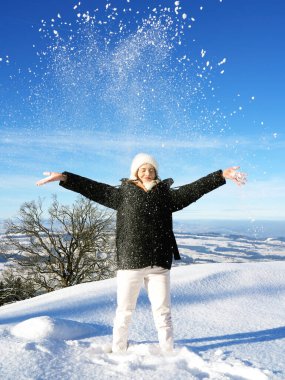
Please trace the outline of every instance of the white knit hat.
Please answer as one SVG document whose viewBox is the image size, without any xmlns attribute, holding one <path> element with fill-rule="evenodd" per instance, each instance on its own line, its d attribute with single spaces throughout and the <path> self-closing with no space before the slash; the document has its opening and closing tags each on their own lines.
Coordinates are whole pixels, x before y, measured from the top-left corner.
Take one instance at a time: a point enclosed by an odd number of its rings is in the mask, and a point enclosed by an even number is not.
<svg viewBox="0 0 285 380">
<path fill-rule="evenodd" d="M 157 176 L 158 174 L 158 164 L 156 160 L 150 155 L 143 153 L 138 153 L 134 158 L 132 162 L 131 167 L 130 179 L 134 180 L 138 178 L 137 177 L 136 175 L 139 168 L 141 166 L 144 164 L 150 164 L 155 168 Z"/>
</svg>

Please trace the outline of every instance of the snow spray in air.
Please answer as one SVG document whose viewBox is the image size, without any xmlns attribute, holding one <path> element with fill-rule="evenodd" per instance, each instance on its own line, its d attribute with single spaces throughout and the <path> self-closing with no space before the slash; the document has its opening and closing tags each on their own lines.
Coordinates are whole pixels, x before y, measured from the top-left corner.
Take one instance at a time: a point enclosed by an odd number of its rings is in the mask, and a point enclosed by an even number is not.
<svg viewBox="0 0 285 380">
<path fill-rule="evenodd" d="M 141 8 L 138 2 L 131 3 L 127 1 L 116 7 L 109 3 L 100 8 L 86 10 L 81 2 L 74 6 L 72 18 L 67 22 L 61 14 L 50 21 L 42 20 L 39 30 L 46 44 L 46 48 L 38 52 L 41 70 L 37 70 L 37 76 L 41 76 L 36 86 L 31 87 L 30 103 L 36 120 L 47 128 L 57 127 L 61 131 L 85 128 L 85 131 L 107 131 L 136 136 L 155 135 L 157 139 L 165 140 L 166 136 L 175 133 L 186 138 L 213 132 L 225 125 L 225 117 L 215 104 L 211 110 L 208 104 L 209 97 L 213 98 L 214 90 L 212 80 L 213 73 L 220 71 L 226 60 L 222 59 L 214 64 L 210 62 L 204 49 L 196 56 L 190 52 L 191 31 L 196 21 L 196 15 L 188 14 L 177 0 L 167 7 L 162 4 L 152 7 Z"/>
</svg>

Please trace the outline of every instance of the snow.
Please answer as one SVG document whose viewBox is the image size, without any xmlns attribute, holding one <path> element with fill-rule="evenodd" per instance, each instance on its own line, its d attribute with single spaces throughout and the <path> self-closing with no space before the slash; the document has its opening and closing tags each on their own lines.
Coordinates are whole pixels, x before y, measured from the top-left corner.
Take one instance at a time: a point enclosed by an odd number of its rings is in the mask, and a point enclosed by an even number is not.
<svg viewBox="0 0 285 380">
<path fill-rule="evenodd" d="M 182 222 L 175 222 L 175 233 L 183 260 L 175 263 L 171 271 L 173 316 L 176 346 L 173 355 L 165 355 L 160 352 L 147 296 L 144 289 L 141 293 L 130 331 L 130 345 L 126 355 L 111 354 L 112 326 L 116 302 L 116 279 L 83 284 L 5 306 L 0 307 L 0 377 L 7 379 L 83 379 L 99 378 L 106 379 L 161 379 L 227 379 L 282 380 L 285 374 L 284 351 L 285 330 L 284 325 L 285 300 L 284 293 L 285 244 L 282 225 L 271 230 L 264 224 L 260 226 L 255 223 L 239 228 L 234 224 L 222 222 L 219 227 L 210 225 L 202 227 Z M 10 265 L 8 261 L 1 263 L 1 268 Z M 18 239 L 25 239 L 25 235 L 19 235 Z"/>
<path fill-rule="evenodd" d="M 27 319 L 15 325 L 11 330 L 11 334 L 17 337 L 35 341 L 46 339 L 66 340 L 75 339 L 82 336 L 86 335 L 95 334 L 96 330 L 93 326 L 89 326 L 75 321 L 59 319 L 60 318 L 52 318 L 48 316 L 41 316 Z"/>
<path fill-rule="evenodd" d="M 175 234 L 178 244 L 180 253 L 182 257 L 182 262 L 175 262 L 179 265 L 194 263 L 217 263 L 236 262 L 269 261 L 273 260 L 280 261 L 285 260 L 285 243 L 284 238 L 280 237 L 283 233 L 282 231 L 277 231 L 278 228 L 276 224 L 276 231 L 277 235 L 266 237 L 273 232 L 268 230 L 263 232 L 260 226 L 256 225 L 252 231 L 248 230 L 248 237 L 242 229 L 240 234 L 237 233 L 237 227 L 230 226 L 229 221 L 226 225 L 221 224 L 220 229 L 221 233 L 209 232 L 214 227 L 206 227 L 204 232 L 201 226 L 196 228 L 202 231 L 195 233 L 195 225 L 189 224 L 188 228 L 194 232 L 192 233 L 187 232 L 187 225 L 182 223 L 176 226 L 177 230 Z M 262 227 L 266 230 L 266 226 Z"/>
<path fill-rule="evenodd" d="M 284 325 L 285 304 L 284 289 L 285 252 L 281 249 L 283 241 L 274 238 L 267 238 L 256 243 L 256 254 L 245 255 L 250 249 L 250 239 L 237 237 L 230 240 L 221 235 L 207 234 L 196 236 L 180 232 L 177 236 L 183 259 L 181 265 L 173 267 L 171 272 L 172 290 L 172 305 L 176 344 L 173 354 L 164 354 L 160 352 L 146 292 L 142 289 L 130 331 L 130 346 L 126 354 L 111 354 L 112 325 L 116 301 L 116 279 L 82 284 L 0 307 L 0 352 L 1 358 L 0 373 L 2 379 L 90 379 L 94 378 L 107 379 L 188 379 L 246 379 L 259 380 L 284 379 L 285 330 Z M 257 261 L 266 258 L 266 249 L 271 246 L 280 251 L 276 261 Z M 198 262 L 208 261 L 222 258 L 221 253 L 225 254 L 223 262 L 189 265 L 191 261 Z M 241 262 L 226 262 L 233 259 L 233 252 L 237 255 L 236 260 Z"/>
<path fill-rule="evenodd" d="M 226 63 L 226 58 L 223 58 L 218 64 L 218 66 L 222 65 Z"/>
</svg>

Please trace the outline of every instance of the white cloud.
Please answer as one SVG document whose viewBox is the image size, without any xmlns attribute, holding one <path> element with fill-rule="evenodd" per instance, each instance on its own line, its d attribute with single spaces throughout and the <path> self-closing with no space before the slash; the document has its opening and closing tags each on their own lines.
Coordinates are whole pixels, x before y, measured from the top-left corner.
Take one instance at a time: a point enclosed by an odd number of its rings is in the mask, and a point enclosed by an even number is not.
<svg viewBox="0 0 285 380">
<path fill-rule="evenodd" d="M 262 137 L 257 136 L 247 137 L 242 136 L 228 137 L 219 136 L 207 137 L 196 136 L 187 139 L 185 136 L 166 138 L 160 135 L 143 134 L 134 136 L 130 136 L 126 134 L 117 134 L 109 132 L 91 132 L 82 131 L 69 133 L 53 132 L 49 134 L 32 133 L 29 131 L 21 134 L 17 133 L 6 132 L 7 136 L 5 136 L 5 131 L 2 131 L 0 142 L 3 148 L 7 150 L 12 150 L 16 148 L 25 149 L 28 147 L 37 150 L 41 148 L 50 149 L 55 149 L 61 151 L 76 151 L 84 148 L 92 151 L 97 150 L 111 149 L 118 151 L 124 150 L 129 147 L 142 147 L 172 149 L 176 148 L 207 149 L 215 149 L 233 147 L 239 146 L 244 147 L 250 147 L 254 144 L 256 149 L 268 149 L 269 144 L 273 143 L 272 148 L 276 147 L 281 148 L 285 146 L 285 142 L 281 139 L 272 141 L 272 136 Z"/>
</svg>

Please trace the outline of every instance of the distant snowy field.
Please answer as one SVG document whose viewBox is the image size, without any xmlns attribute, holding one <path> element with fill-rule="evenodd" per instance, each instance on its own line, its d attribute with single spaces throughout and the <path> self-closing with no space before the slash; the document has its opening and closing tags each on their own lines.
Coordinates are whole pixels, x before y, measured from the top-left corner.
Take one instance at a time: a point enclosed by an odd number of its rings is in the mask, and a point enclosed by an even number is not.
<svg viewBox="0 0 285 380">
<path fill-rule="evenodd" d="M 240 262 L 259 261 L 285 260 L 285 223 L 280 221 L 263 221 L 254 223 L 242 221 L 174 221 L 174 227 L 175 235 L 179 246 L 179 250 L 182 257 L 182 262 L 177 262 L 173 265 L 182 265 L 196 263 Z M 4 232 L 3 223 L 0 219 L 0 243 L 4 236 Z M 4 259 L 0 257 L 0 271 L 7 264 Z M 19 239 L 25 239 L 25 236 L 18 236 Z"/>
<path fill-rule="evenodd" d="M 172 268 L 172 298 L 176 345 L 175 352 L 167 356 L 161 354 L 157 345 L 156 334 L 146 293 L 142 290 L 130 332 L 130 346 L 128 352 L 122 355 L 109 353 L 116 299 L 116 279 L 78 285 L 31 299 L 0 307 L 0 377 L 7 380 L 80 379 L 197 379 L 234 380 L 249 379 L 256 380 L 285 378 L 285 327 L 284 323 L 285 309 L 285 240 L 283 234 L 252 236 L 226 231 L 203 230 L 199 233 L 193 229 L 176 225 L 176 235 L 183 259 Z"/>
</svg>

